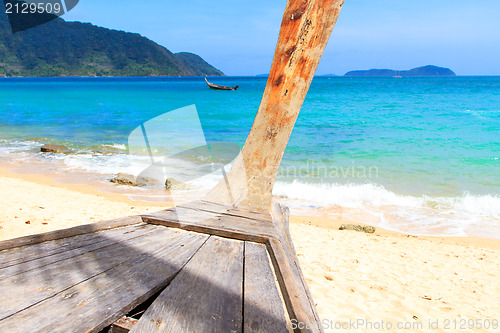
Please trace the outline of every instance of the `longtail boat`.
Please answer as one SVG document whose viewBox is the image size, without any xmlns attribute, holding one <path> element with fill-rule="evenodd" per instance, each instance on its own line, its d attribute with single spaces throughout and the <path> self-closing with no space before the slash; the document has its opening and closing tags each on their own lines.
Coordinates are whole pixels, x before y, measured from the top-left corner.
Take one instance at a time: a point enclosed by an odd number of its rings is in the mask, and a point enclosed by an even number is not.
<svg viewBox="0 0 500 333">
<path fill-rule="evenodd" d="M 214 84 L 210 82 L 205 78 L 205 80 L 207 84 L 211 89 L 222 90 L 237 90 L 239 86 L 237 85 L 234 87 L 230 87 Z"/>
</svg>

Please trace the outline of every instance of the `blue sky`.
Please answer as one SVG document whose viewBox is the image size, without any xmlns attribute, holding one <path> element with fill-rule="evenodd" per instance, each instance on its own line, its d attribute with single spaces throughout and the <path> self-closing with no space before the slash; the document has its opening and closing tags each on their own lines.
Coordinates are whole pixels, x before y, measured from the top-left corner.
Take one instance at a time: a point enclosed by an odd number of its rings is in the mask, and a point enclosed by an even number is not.
<svg viewBox="0 0 500 333">
<path fill-rule="evenodd" d="M 345 4 L 317 72 L 319 74 L 343 74 L 349 70 L 377 68 L 407 69 L 430 64 L 452 68 L 458 75 L 500 75 L 500 0 L 463 1 L 459 0 L 422 0 L 418 1 L 400 0 L 346 0 Z M 202 0 L 180 1 L 150 0 L 146 2 L 127 0 L 115 1 L 80 0 L 80 4 L 62 18 L 71 21 L 82 21 L 109 28 L 139 33 L 166 47 L 173 52 L 187 51 L 195 53 L 228 75 L 254 75 L 269 72 L 286 1 L 259 0 L 247 1 L 224 0 L 210 1 Z"/>
</svg>

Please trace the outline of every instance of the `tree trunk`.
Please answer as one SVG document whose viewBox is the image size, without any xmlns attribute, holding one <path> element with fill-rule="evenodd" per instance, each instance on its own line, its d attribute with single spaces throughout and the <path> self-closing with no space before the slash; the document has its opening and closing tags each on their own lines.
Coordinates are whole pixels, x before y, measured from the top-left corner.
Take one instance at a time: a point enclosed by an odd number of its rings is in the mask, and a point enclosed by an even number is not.
<svg viewBox="0 0 500 333">
<path fill-rule="evenodd" d="M 206 198 L 210 200 L 225 202 L 255 210 L 269 211 L 274 183 L 283 154 L 311 82 L 343 4 L 345 0 L 289 0 L 285 10 L 273 62 L 262 100 L 251 130 L 240 155 L 232 169 L 224 180 L 215 187 Z"/>
</svg>

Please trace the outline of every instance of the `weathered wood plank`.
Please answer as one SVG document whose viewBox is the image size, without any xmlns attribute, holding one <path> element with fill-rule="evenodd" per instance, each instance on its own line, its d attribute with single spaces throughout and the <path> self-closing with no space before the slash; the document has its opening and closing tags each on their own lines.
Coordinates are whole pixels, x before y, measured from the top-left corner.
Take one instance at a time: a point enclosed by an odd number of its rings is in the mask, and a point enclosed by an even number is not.
<svg viewBox="0 0 500 333">
<path fill-rule="evenodd" d="M 150 214 L 145 214 L 140 216 L 144 219 L 146 217 L 156 217 L 165 219 L 175 221 L 181 220 L 182 222 L 195 223 L 199 223 L 219 216 L 221 214 L 207 211 L 201 211 L 188 208 L 176 207 L 174 210 L 174 208 Z"/>
<path fill-rule="evenodd" d="M 223 215 L 215 219 L 207 220 L 205 225 L 218 228 L 241 233 L 245 234 L 246 233 L 250 235 L 258 235 L 264 237 L 272 237 L 276 235 L 276 233 L 270 221 L 268 220 L 259 220 L 261 221 L 245 219 L 238 216 Z"/>
<path fill-rule="evenodd" d="M 270 213 L 260 213 L 248 211 L 247 210 L 234 208 L 230 209 L 209 210 L 205 209 L 199 209 L 199 202 L 187 204 L 150 214 L 141 215 L 143 217 L 148 217 L 152 216 L 161 217 L 170 220 L 180 220 L 185 223 L 199 223 L 219 217 L 238 217 L 241 221 L 240 225 L 262 225 L 266 221 L 268 226 L 272 225 Z"/>
<path fill-rule="evenodd" d="M 80 247 L 86 246 L 102 240 L 101 234 L 106 233 L 107 237 L 111 239 L 115 235 L 121 235 L 121 233 L 147 226 L 147 224 L 143 223 L 125 227 L 115 228 L 115 229 L 80 235 L 29 245 L 12 248 L 0 252 L 0 268 L 47 256 L 53 255 L 62 252 Z"/>
<path fill-rule="evenodd" d="M 321 332 L 322 330 L 319 324 L 320 320 L 318 316 L 308 288 L 299 265 L 298 261 L 288 229 L 289 211 L 284 207 L 274 205 L 272 220 L 255 220 L 242 217 L 215 214 L 194 210 L 186 213 L 187 221 L 178 221 L 177 216 L 170 212 L 164 213 L 161 217 L 155 216 L 144 216 L 144 222 L 157 224 L 224 237 L 266 244 L 268 247 L 290 318 L 294 318 L 303 323 L 317 324 L 318 329 L 311 329 L 312 332 Z M 210 218 L 203 218 L 199 216 L 209 216 Z M 198 218 L 190 218 L 191 215 Z"/>
<path fill-rule="evenodd" d="M 110 333 L 128 333 L 132 328 L 138 321 L 137 319 L 132 318 L 124 316 L 117 321 L 112 325 Z"/>
<path fill-rule="evenodd" d="M 172 282 L 149 308 L 130 332 L 241 332 L 242 324 L 243 242 L 211 236 L 202 247 Z"/>
<path fill-rule="evenodd" d="M 46 255 L 42 251 L 37 259 L 37 257 L 32 258 L 28 257 L 23 262 L 23 257 L 19 258 L 20 262 L 4 267 L 0 269 L 0 280 L 7 278 L 11 278 L 19 274 L 23 274 L 31 270 L 42 268 L 53 263 L 81 255 L 82 254 L 98 250 L 105 247 L 134 238 L 141 237 L 155 230 L 155 226 L 145 224 L 130 227 L 110 230 L 104 233 L 94 234 L 87 234 L 82 236 L 90 238 L 80 243 L 81 239 L 75 239 L 72 245 L 61 249 L 54 249 Z M 78 238 L 81 236 L 76 236 L 64 239 L 70 241 L 74 238 Z M 40 244 L 35 244 L 34 247 Z M 77 245 L 82 244 L 82 246 Z"/>
<path fill-rule="evenodd" d="M 287 255 L 289 259 L 295 262 L 296 271 L 302 281 L 314 314 L 317 320 L 320 320 L 319 316 L 317 313 L 312 296 L 305 280 L 298 258 L 290 232 L 289 227 L 290 212 L 289 208 L 285 205 L 281 204 L 275 201 L 272 206 L 273 216 L 273 223 L 279 235 L 279 239 L 286 240 L 286 248 L 288 248 Z M 284 244 L 283 240 L 281 244 Z"/>
<path fill-rule="evenodd" d="M 244 332 L 289 332 L 287 324 L 288 322 L 284 309 L 284 305 L 278 290 L 265 245 L 249 242 L 245 242 L 244 289 Z"/>
<path fill-rule="evenodd" d="M 241 224 L 241 220 L 236 217 L 222 216 L 200 222 L 184 222 L 183 220 L 171 219 L 165 217 L 149 216 L 143 216 L 144 221 L 147 223 L 159 225 L 191 231 L 203 233 L 217 236 L 261 243 L 267 242 L 268 237 L 272 236 L 273 229 L 266 225 L 264 230 L 253 230 L 248 226 L 234 227 Z"/>
<path fill-rule="evenodd" d="M 162 245 L 154 251 L 131 250 L 140 252 L 138 256 L 54 295 L 43 301 L 0 321 L 0 332 L 98 332 L 105 327 L 111 324 L 166 286 L 203 244 L 209 236 L 178 231 L 175 238 L 166 237 L 157 241 Z"/>
<path fill-rule="evenodd" d="M 244 210 L 234 209 L 227 211 L 214 212 L 206 210 L 201 210 L 190 207 L 178 206 L 178 207 L 150 214 L 141 215 L 144 217 L 158 217 L 170 220 L 180 220 L 185 223 L 198 223 L 221 217 L 236 217 L 241 221 L 240 224 L 245 225 L 259 226 L 264 224 L 270 226 L 272 223 L 270 214 L 256 214 L 251 218 L 246 215 L 254 214 Z M 257 216 L 263 218 L 256 218 Z"/>
<path fill-rule="evenodd" d="M 180 207 L 198 210 L 210 212 L 232 216 L 237 216 L 249 219 L 258 220 L 270 220 L 270 214 L 266 212 L 258 211 L 254 211 L 249 209 L 239 208 L 230 205 L 207 201 L 205 200 L 200 200 L 195 202 L 187 203 L 183 204 L 177 207 Z"/>
<path fill-rule="evenodd" d="M 202 200 L 197 200 L 197 201 L 186 203 L 184 203 L 176 207 L 181 207 L 199 210 L 203 210 L 219 214 L 233 208 L 233 206 L 232 205 L 224 204 L 213 202 Z"/>
<path fill-rule="evenodd" d="M 175 228 L 204 233 L 243 240 L 264 243 L 268 237 L 275 237 L 275 233 L 270 214 L 265 214 L 255 215 L 266 217 L 259 220 L 243 216 L 239 216 L 240 213 L 245 214 L 245 211 L 241 211 L 237 209 L 231 210 L 231 214 L 219 214 L 182 206 L 175 209 L 177 210 L 169 210 L 147 215 L 143 215 L 143 220 L 147 223 L 163 225 Z"/>
<path fill-rule="evenodd" d="M 143 236 L 123 241 L 118 241 L 111 245 L 42 267 L 24 273 L 0 280 L 0 294 L 10 296 L 1 300 L 0 307 L 0 320 L 67 289 L 81 282 L 89 279 L 143 253 L 150 253 L 162 248 L 164 243 L 176 238 L 182 230 L 170 230 L 166 228 L 157 227 L 156 232 L 151 232 Z"/>
<path fill-rule="evenodd" d="M 273 206 L 273 222 L 279 235 L 277 239 L 271 239 L 266 243 L 271 260 L 274 265 L 274 269 L 280 285 L 282 294 L 288 310 L 290 318 L 295 319 L 299 322 L 309 326 L 309 329 L 301 330 L 304 332 L 323 332 L 322 326 L 306 282 L 301 270 L 288 229 L 289 212 L 287 207 L 274 203 Z"/>
<path fill-rule="evenodd" d="M 99 222 L 66 229 L 58 230 L 41 234 L 33 235 L 7 240 L 0 242 L 0 251 L 12 248 L 45 242 L 63 238 L 106 230 L 110 230 L 110 229 L 138 224 L 142 223 L 140 216 L 131 216 L 122 218 Z"/>
<path fill-rule="evenodd" d="M 311 326 L 319 322 L 316 318 L 309 302 L 306 290 L 304 288 L 303 281 L 297 276 L 293 262 L 289 261 L 287 256 L 280 241 L 273 239 L 268 242 L 268 250 L 272 260 L 281 290 L 290 318 L 305 325 Z M 302 330 L 302 332 L 321 332 L 321 328 L 319 327 L 312 327 L 308 330 Z"/>
<path fill-rule="evenodd" d="M 222 214 L 230 216 L 235 216 L 252 220 L 261 221 L 269 221 L 271 218 L 269 213 L 265 212 L 259 212 L 248 210 L 244 208 L 233 208 Z"/>
</svg>

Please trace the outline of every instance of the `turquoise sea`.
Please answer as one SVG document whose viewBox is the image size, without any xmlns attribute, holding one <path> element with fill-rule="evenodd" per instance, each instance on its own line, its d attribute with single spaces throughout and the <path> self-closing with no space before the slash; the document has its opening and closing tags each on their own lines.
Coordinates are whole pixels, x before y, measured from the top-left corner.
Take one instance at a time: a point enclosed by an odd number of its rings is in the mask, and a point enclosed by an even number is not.
<svg viewBox="0 0 500 333">
<path fill-rule="evenodd" d="M 500 238 L 500 77 L 365 78 L 317 77 L 313 81 L 286 151 L 274 195 L 282 196 L 296 213 L 329 215 L 349 221 L 363 221 L 393 229 L 416 234 L 449 235 L 469 235 Z M 227 77 L 210 79 L 215 83 L 240 86 L 237 91 L 215 91 L 208 88 L 202 78 L 182 78 L 0 78 L 0 162 L 23 163 L 30 158 L 49 165 L 55 163 L 69 170 L 101 174 L 103 180 L 118 172 L 128 170 L 125 161 L 128 134 L 142 123 L 167 112 L 194 104 L 197 109 L 206 140 L 232 142 L 242 146 L 255 117 L 267 78 L 253 77 Z M 80 154 L 59 156 L 39 154 L 39 147 L 45 143 L 65 144 Z"/>
</svg>

